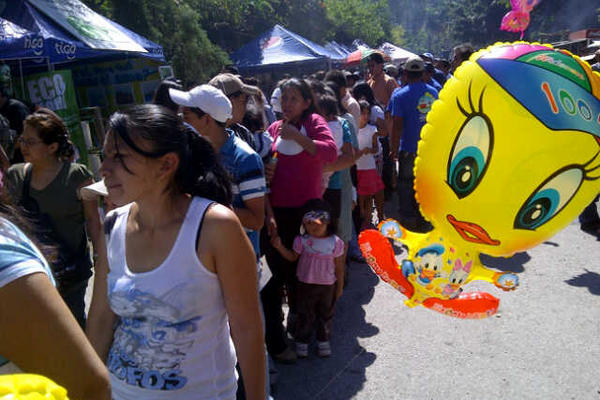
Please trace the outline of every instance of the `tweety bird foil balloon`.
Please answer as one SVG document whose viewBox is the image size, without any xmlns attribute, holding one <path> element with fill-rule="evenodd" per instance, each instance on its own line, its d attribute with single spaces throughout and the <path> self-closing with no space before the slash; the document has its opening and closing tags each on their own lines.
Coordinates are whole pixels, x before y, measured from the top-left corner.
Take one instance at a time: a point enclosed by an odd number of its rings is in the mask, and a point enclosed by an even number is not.
<svg viewBox="0 0 600 400">
<path fill-rule="evenodd" d="M 447 315 L 460 318 L 483 318 L 495 314 L 500 300 L 486 292 L 463 293 L 463 286 L 473 280 L 487 281 L 504 290 L 512 290 L 519 284 L 516 274 L 494 271 L 483 266 L 479 258 L 480 253 L 496 256 L 509 256 L 538 245 L 569 224 L 594 198 L 600 191 L 600 74 L 591 71 L 589 65 L 567 52 L 544 45 L 520 42 L 511 44 L 497 44 L 477 53 L 457 69 L 455 76 L 447 82 L 433 105 L 421 134 L 415 165 L 415 192 L 422 214 L 435 228 L 428 234 L 409 232 L 393 220 L 383 221 L 377 230 L 362 231 L 358 241 L 368 263 L 380 277 L 406 295 L 408 306 L 421 305 Z M 409 247 L 407 259 L 398 266 L 387 236 Z"/>
</svg>

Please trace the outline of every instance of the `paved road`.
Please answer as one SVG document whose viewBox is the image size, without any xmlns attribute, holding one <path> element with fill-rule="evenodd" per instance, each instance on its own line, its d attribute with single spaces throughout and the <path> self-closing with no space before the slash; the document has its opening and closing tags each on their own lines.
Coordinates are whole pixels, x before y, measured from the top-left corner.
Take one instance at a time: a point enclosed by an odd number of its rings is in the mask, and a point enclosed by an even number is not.
<svg viewBox="0 0 600 400">
<path fill-rule="evenodd" d="M 458 320 L 438 314 L 421 307 L 410 309 L 403 305 L 404 297 L 388 285 L 380 281 L 365 264 L 351 263 L 349 285 L 337 306 L 332 339 L 333 356 L 328 359 L 318 359 L 314 346 L 308 359 L 301 360 L 295 365 L 277 365 L 280 373 L 274 398 L 278 400 L 335 399 L 443 399 L 447 400 L 462 399 L 581 399 L 600 400 L 600 242 L 593 236 L 581 232 L 577 223 L 573 223 L 546 243 L 508 259 L 486 257 L 483 261 L 489 266 L 520 273 L 521 285 L 515 292 L 505 293 L 488 284 L 469 284 L 466 290 L 485 290 L 502 299 L 497 316 L 482 320 Z"/>
<path fill-rule="evenodd" d="M 314 346 L 308 359 L 301 360 L 295 365 L 278 365 L 280 375 L 274 398 L 278 400 L 331 400 L 362 399 L 438 400 L 553 399 L 600 400 L 600 241 L 580 231 L 575 222 L 544 244 L 508 259 L 485 258 L 484 262 L 489 266 L 520 273 L 521 285 L 515 292 L 505 293 L 488 284 L 470 284 L 466 290 L 485 290 L 501 298 L 499 314 L 491 318 L 477 321 L 452 319 L 419 307 L 410 310 L 402 304 L 404 297 L 375 276 L 365 264 L 351 263 L 349 284 L 337 307 L 333 330 L 332 346 L 334 354 L 328 359 L 317 358 Z M 9 364 L 0 369 L 0 374 L 17 370 Z"/>
</svg>

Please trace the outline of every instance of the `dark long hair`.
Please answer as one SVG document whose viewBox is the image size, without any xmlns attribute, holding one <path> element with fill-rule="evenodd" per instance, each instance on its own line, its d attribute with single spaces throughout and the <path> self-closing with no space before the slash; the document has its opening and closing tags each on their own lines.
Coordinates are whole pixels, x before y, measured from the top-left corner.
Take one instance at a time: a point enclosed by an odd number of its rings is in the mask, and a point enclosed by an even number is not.
<svg viewBox="0 0 600 400">
<path fill-rule="evenodd" d="M 180 161 L 169 189 L 177 193 L 183 193 L 207 198 L 228 206 L 232 203 L 232 194 L 230 181 L 227 173 L 218 161 L 217 156 L 211 144 L 192 129 L 183 123 L 180 118 L 165 107 L 147 104 L 133 107 L 125 112 L 117 112 L 112 115 L 109 121 L 109 129 L 119 136 L 132 150 L 141 155 L 151 158 L 158 158 L 168 153 L 172 152 L 178 155 Z M 151 143 L 152 150 L 148 151 L 141 149 L 131 137 L 136 136 Z"/>
<path fill-rule="evenodd" d="M 359 99 L 364 98 L 369 104 L 372 107 L 376 105 L 381 107 L 381 103 L 380 105 L 375 98 L 373 91 L 369 84 L 364 81 L 360 81 L 355 84 L 352 90 L 353 96 L 356 100 L 361 100 Z"/>
<path fill-rule="evenodd" d="M 327 81 L 326 84 L 326 88 L 329 88 L 337 99 L 339 109 L 341 114 L 344 114 L 348 112 L 346 108 L 344 107 L 342 99 L 343 99 L 342 94 L 342 89 L 343 87 L 338 85 L 336 82 L 332 81 Z"/>
<path fill-rule="evenodd" d="M 283 83 L 281 87 L 282 94 L 285 89 L 292 88 L 298 90 L 304 100 L 310 100 L 310 104 L 308 108 L 302 113 L 301 119 L 303 120 L 307 118 L 312 114 L 317 112 L 316 110 L 316 106 L 314 97 L 310 87 L 306 80 L 302 79 L 294 78 L 290 78 Z"/>
<path fill-rule="evenodd" d="M 55 155 L 62 160 L 69 160 L 74 154 L 74 146 L 69 137 L 69 133 L 62 119 L 54 112 L 46 108 L 38 108 L 35 113 L 28 115 L 24 121 L 24 125 L 35 129 L 39 137 L 45 145 L 49 145 L 55 143 L 59 144 Z"/>
<path fill-rule="evenodd" d="M 176 113 L 179 109 L 179 105 L 174 102 L 171 98 L 169 94 L 169 89 L 174 88 L 172 89 L 181 90 L 183 89 L 182 85 L 174 81 L 170 80 L 163 80 L 159 85 L 155 92 L 153 97 L 152 104 L 160 105 L 165 107 Z"/>
</svg>

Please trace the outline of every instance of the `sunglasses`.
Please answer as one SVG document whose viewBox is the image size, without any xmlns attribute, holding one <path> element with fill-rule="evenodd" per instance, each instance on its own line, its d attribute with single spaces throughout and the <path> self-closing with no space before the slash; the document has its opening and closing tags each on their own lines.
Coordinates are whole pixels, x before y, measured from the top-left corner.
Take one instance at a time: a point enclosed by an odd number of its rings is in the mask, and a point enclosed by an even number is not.
<svg viewBox="0 0 600 400">
<path fill-rule="evenodd" d="M 330 221 L 330 216 L 329 212 L 321 210 L 316 210 L 318 211 L 310 211 L 303 215 L 303 221 L 307 222 L 310 221 L 318 221 L 323 222 L 325 223 Z"/>
</svg>

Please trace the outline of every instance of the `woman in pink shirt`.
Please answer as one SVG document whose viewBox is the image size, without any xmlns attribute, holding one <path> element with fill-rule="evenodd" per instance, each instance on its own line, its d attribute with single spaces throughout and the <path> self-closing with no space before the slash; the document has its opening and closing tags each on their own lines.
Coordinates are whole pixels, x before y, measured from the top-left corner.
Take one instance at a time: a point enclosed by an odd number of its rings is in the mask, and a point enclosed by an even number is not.
<svg viewBox="0 0 600 400">
<path fill-rule="evenodd" d="M 274 139 L 273 150 L 277 155 L 277 164 L 270 185 L 270 202 L 277 227 L 267 224 L 267 230 L 270 236 L 279 236 L 284 246 L 291 248 L 295 237 L 298 233 L 302 222 L 303 206 L 308 200 L 321 198 L 321 179 L 324 165 L 335 161 L 337 157 L 337 149 L 326 120 L 316 113 L 315 104 L 309 85 L 303 80 L 293 78 L 286 81 L 281 87 L 281 103 L 283 119 L 272 124 L 267 130 Z M 291 351 L 287 346 L 281 318 L 281 286 L 286 283 L 291 316 L 295 315 L 296 263 L 284 259 L 263 237 L 266 259 L 274 276 L 261 293 L 265 312 L 267 349 L 275 360 L 287 362 L 295 361 Z M 288 324 L 288 331 L 293 332 L 293 324 Z"/>
</svg>

